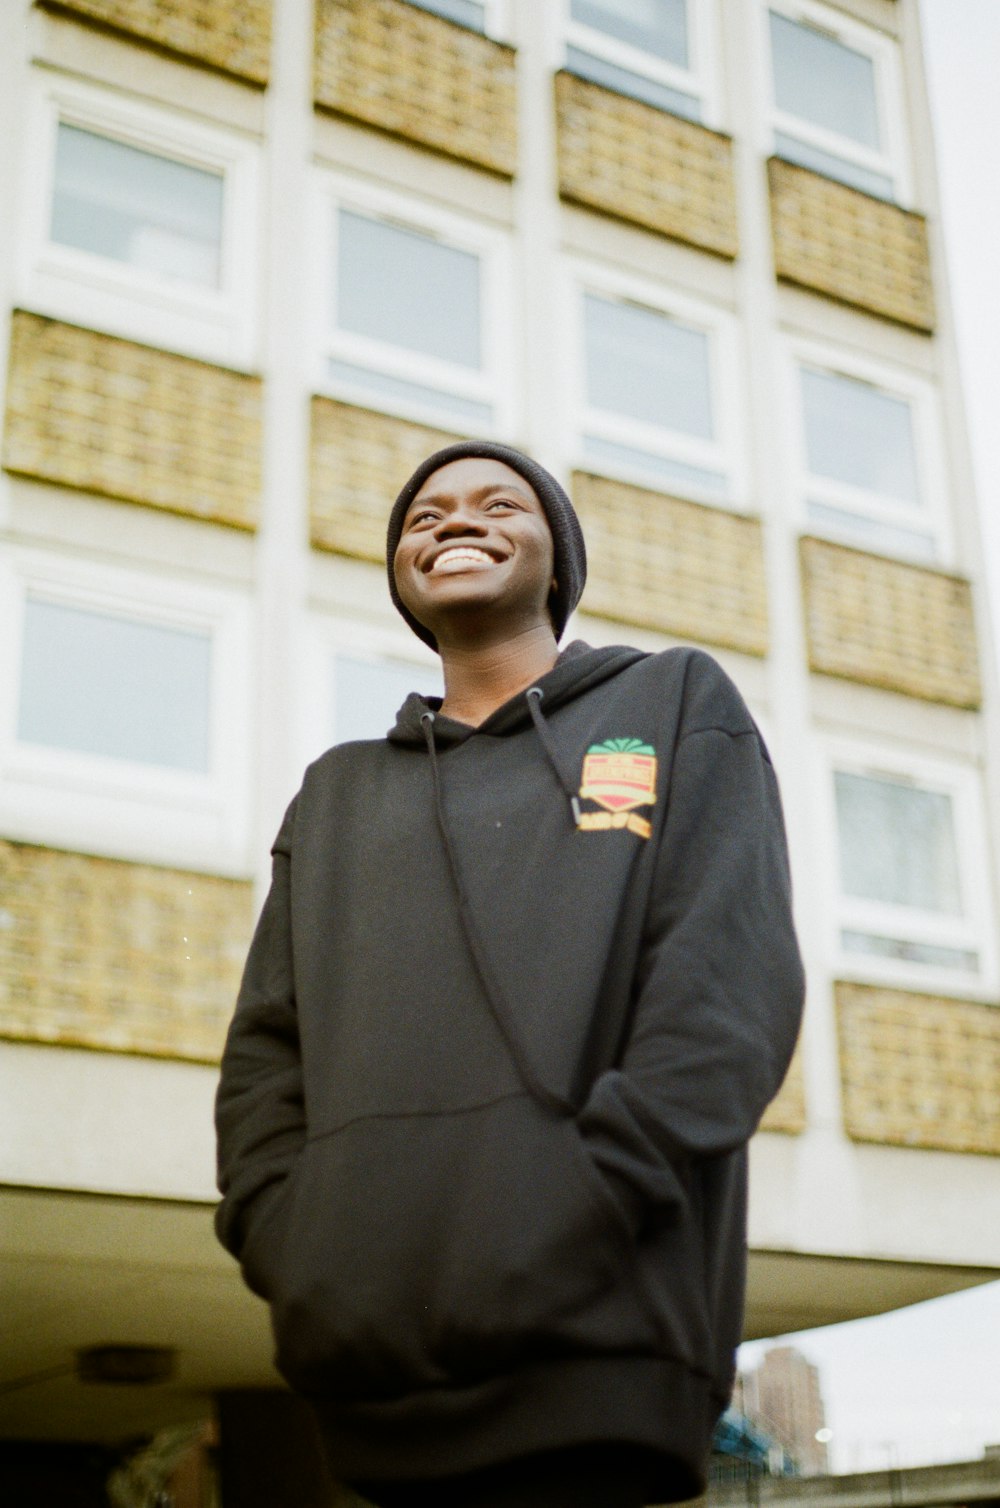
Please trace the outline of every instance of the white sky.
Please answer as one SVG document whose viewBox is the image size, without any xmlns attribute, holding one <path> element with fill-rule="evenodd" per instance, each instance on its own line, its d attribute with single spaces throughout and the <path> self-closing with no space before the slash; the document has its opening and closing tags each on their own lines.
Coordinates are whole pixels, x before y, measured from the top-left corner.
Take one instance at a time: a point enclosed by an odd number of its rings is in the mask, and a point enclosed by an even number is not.
<svg viewBox="0 0 1000 1508">
<path fill-rule="evenodd" d="M 832 1468 L 839 1472 L 975 1458 L 988 1443 L 1000 1443 L 1000 1282 L 876 1318 L 788 1337 L 820 1368 L 828 1424 L 835 1433 L 830 1447 Z M 949 272 L 992 597 L 992 620 L 1000 628 L 1000 0 L 921 0 Z M 744 1346 L 741 1363 L 751 1366 L 771 1341 Z M 997 1257 L 1000 1261 L 1000 1202 L 998 1198 Z"/>
</svg>

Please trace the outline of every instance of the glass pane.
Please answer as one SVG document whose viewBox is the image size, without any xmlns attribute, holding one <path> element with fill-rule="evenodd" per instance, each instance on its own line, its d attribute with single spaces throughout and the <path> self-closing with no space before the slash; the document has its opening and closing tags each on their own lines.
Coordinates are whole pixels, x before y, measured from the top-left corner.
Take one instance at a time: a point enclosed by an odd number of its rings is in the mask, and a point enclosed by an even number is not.
<svg viewBox="0 0 1000 1508">
<path fill-rule="evenodd" d="M 692 436 L 711 439 L 713 435 L 709 365 L 709 347 L 707 334 L 680 324 L 654 310 L 586 294 L 585 299 L 585 326 L 588 402 L 598 408 Z"/>
<path fill-rule="evenodd" d="M 809 470 L 813 473 L 913 505 L 921 504 L 910 403 L 900 398 L 893 397 L 865 383 L 836 374 L 803 368 L 800 374 Z"/>
<path fill-rule="evenodd" d="M 841 886 L 845 895 L 953 915 L 962 914 L 957 854 L 951 797 L 944 793 L 918 788 L 902 782 L 839 772 L 834 773 L 839 838 Z"/>
<path fill-rule="evenodd" d="M 459 421 L 467 428 L 488 427 L 492 424 L 493 412 L 491 405 L 462 397 L 444 390 L 399 378 L 331 358 L 327 365 L 330 375 L 358 386 L 375 398 L 399 398 L 432 406 L 443 416 Z"/>
<path fill-rule="evenodd" d="M 657 108 L 691 120 L 700 121 L 702 117 L 701 102 L 689 94 L 672 88 L 646 76 L 635 73 L 575 47 L 567 47 L 566 68 L 579 76 L 599 84 L 617 93 L 638 99 Z"/>
<path fill-rule="evenodd" d="M 171 279 L 215 287 L 219 286 L 223 204 L 223 176 L 62 122 L 58 129 L 51 228 L 51 240 Z"/>
<path fill-rule="evenodd" d="M 587 25 L 635 48 L 681 67 L 688 67 L 689 51 L 687 20 L 687 0 L 572 0 L 571 13 L 573 21 Z"/>
<path fill-rule="evenodd" d="M 337 273 L 338 327 L 382 342 L 473 369 L 480 369 L 480 258 L 414 231 L 341 209 L 339 213 L 339 253 Z"/>
<path fill-rule="evenodd" d="M 26 608 L 18 732 L 19 739 L 63 749 L 204 773 L 209 765 L 211 641 L 208 633 L 178 629 L 29 598 Z"/>
<path fill-rule="evenodd" d="M 721 498 L 727 495 L 727 477 L 721 472 L 694 466 L 653 453 L 586 434 L 583 439 L 585 457 L 596 462 L 641 469 L 671 490 L 677 489 L 682 495 L 691 490 Z"/>
<path fill-rule="evenodd" d="M 931 535 L 904 528 L 862 513 L 837 508 L 810 499 L 807 503 L 808 518 L 822 527 L 848 536 L 856 542 L 876 552 L 891 554 L 905 554 L 915 559 L 929 561 L 938 556 L 937 543 Z"/>
<path fill-rule="evenodd" d="M 776 105 L 782 110 L 864 146 L 876 149 L 881 147 L 873 60 L 813 27 L 770 12 L 770 24 Z"/>
<path fill-rule="evenodd" d="M 382 739 L 395 722 L 397 712 L 411 691 L 439 697 L 443 695 L 443 683 L 440 670 L 433 666 L 419 666 L 396 660 L 365 660 L 338 654 L 335 663 L 334 736 L 338 743 L 361 739 Z"/>
<path fill-rule="evenodd" d="M 785 133 L 778 132 L 775 136 L 775 152 L 787 160 L 858 189 L 874 197 L 890 201 L 895 198 L 895 187 L 891 177 L 815 147 Z"/>
<path fill-rule="evenodd" d="M 841 942 L 845 952 L 888 958 L 942 968 L 948 968 L 972 973 L 979 970 L 979 955 L 974 951 L 887 937 L 844 929 L 841 934 Z"/>
<path fill-rule="evenodd" d="M 469 29 L 485 32 L 484 0 L 410 0 L 419 7 L 462 25 Z"/>
</svg>

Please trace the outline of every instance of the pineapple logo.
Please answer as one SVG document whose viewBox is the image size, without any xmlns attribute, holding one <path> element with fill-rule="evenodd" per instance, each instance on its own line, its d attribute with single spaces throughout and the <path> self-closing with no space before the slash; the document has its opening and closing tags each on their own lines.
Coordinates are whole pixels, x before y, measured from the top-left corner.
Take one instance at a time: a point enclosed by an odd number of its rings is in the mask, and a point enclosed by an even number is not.
<svg viewBox="0 0 1000 1508">
<path fill-rule="evenodd" d="M 579 826 L 582 831 L 605 831 L 611 829 L 627 829 L 646 839 L 651 835 L 651 822 L 635 814 L 635 808 L 656 803 L 657 756 L 653 747 L 636 738 L 616 738 L 590 746 L 584 758 L 580 797 L 594 801 L 603 811 L 581 813 Z"/>
</svg>

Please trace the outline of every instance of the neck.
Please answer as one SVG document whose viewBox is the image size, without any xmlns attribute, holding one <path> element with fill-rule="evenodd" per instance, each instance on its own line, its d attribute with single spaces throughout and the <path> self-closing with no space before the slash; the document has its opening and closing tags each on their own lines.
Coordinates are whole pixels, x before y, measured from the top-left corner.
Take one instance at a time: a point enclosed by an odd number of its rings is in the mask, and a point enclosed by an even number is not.
<svg viewBox="0 0 1000 1508">
<path fill-rule="evenodd" d="M 472 726 L 478 726 L 498 708 L 519 692 L 525 690 L 555 665 L 559 651 L 551 628 L 546 622 L 500 644 L 440 645 L 446 690 L 441 709 L 444 715 Z"/>
</svg>

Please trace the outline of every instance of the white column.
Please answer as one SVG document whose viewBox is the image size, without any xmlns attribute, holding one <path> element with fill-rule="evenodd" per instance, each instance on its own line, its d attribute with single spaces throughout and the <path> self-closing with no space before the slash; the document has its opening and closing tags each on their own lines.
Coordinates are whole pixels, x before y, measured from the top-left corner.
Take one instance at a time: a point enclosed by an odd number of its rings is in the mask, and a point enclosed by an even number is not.
<svg viewBox="0 0 1000 1508">
<path fill-rule="evenodd" d="M 273 29 L 271 80 L 267 97 L 261 335 L 264 428 L 263 471 L 256 598 L 258 687 L 255 736 L 258 759 L 255 787 L 254 842 L 258 876 L 263 885 L 270 873 L 268 852 L 284 808 L 297 787 L 301 772 L 297 764 L 295 698 L 303 664 L 309 544 L 308 525 L 309 361 L 312 333 L 307 297 L 305 230 L 312 144 L 313 0 L 283 0 L 272 7 Z"/>
<path fill-rule="evenodd" d="M 798 1201 L 790 1222 L 800 1236 L 808 1229 L 810 1248 L 837 1250 L 854 1244 L 857 1232 L 852 1228 L 857 1208 L 851 1149 L 843 1131 L 836 1027 L 827 962 L 825 892 L 821 866 L 834 863 L 834 855 L 816 850 L 816 779 L 805 630 L 798 552 L 799 516 L 787 462 L 793 442 L 780 340 L 778 292 L 774 276 L 769 203 L 765 165 L 771 143 L 764 49 L 766 39 L 758 6 L 732 7 L 723 30 L 734 143 L 740 238 L 739 276 L 746 355 L 753 504 L 763 517 L 770 637 L 768 668 L 770 710 L 792 862 L 797 921 L 808 981 L 808 1005 L 801 1043 L 809 1130 L 797 1143 L 795 1186 L 783 1191 L 784 1203 Z"/>
</svg>

